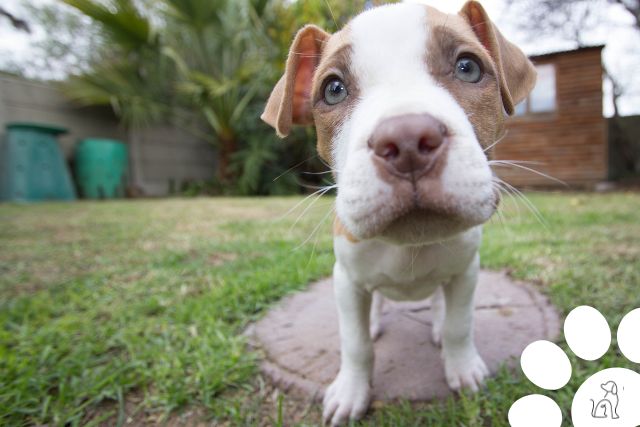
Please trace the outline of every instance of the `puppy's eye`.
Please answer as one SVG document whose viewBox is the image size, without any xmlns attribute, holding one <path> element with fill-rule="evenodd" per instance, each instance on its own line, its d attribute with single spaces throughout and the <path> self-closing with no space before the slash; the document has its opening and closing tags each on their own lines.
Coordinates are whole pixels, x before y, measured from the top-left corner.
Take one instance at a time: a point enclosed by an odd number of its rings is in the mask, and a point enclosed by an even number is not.
<svg viewBox="0 0 640 427">
<path fill-rule="evenodd" d="M 472 83 L 477 83 L 482 79 L 483 73 L 481 68 L 477 61 L 469 57 L 462 57 L 457 60 L 455 68 L 455 77 L 465 82 Z"/>
<path fill-rule="evenodd" d="M 329 105 L 335 105 L 340 103 L 345 100 L 348 95 L 348 90 L 347 92 L 346 85 L 340 79 L 336 78 L 332 78 L 325 83 L 324 94 L 324 101 Z"/>
</svg>

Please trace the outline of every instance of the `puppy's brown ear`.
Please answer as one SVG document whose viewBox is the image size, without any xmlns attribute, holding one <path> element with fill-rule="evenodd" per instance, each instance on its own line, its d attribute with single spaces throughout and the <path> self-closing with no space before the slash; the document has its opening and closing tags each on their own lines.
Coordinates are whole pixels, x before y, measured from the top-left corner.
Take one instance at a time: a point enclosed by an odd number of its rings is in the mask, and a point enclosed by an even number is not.
<svg viewBox="0 0 640 427">
<path fill-rule="evenodd" d="M 535 86 L 537 74 L 533 65 L 521 50 L 506 39 L 492 22 L 479 2 L 472 0 L 466 3 L 460 11 L 460 15 L 465 18 L 482 44 L 488 51 L 495 63 L 497 69 L 503 103 L 505 109 L 509 115 L 513 114 L 515 105 L 524 100 Z"/>
<path fill-rule="evenodd" d="M 297 34 L 291 46 L 286 65 L 285 73 L 273 90 L 261 117 L 263 121 L 275 128 L 278 135 L 282 137 L 288 136 L 292 125 L 307 125 L 312 123 L 313 119 L 311 109 L 311 93 L 314 73 L 319 62 L 325 44 L 330 35 L 316 26 L 309 25 L 302 28 Z"/>
</svg>

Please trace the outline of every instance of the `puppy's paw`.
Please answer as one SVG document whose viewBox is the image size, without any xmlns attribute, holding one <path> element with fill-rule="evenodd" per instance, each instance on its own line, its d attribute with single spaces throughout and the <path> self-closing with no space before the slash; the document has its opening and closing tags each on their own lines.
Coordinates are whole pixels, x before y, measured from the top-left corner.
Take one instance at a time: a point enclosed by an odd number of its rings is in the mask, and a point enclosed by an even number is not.
<svg viewBox="0 0 640 427">
<path fill-rule="evenodd" d="M 489 376 L 489 371 L 484 362 L 475 349 L 471 351 L 465 352 L 466 354 L 450 357 L 444 356 L 445 368 L 445 374 L 447 382 L 450 388 L 455 391 L 459 391 L 463 388 L 467 388 L 474 392 L 478 391 L 484 382 L 485 378 Z"/>
<path fill-rule="evenodd" d="M 325 423 L 334 426 L 339 426 L 346 422 L 350 419 L 355 420 L 362 418 L 368 409 L 371 397 L 371 391 L 369 380 L 366 376 L 362 376 L 345 374 L 341 372 L 327 390 L 324 397 L 323 404 L 324 408 L 323 413 L 323 419 Z"/>
</svg>

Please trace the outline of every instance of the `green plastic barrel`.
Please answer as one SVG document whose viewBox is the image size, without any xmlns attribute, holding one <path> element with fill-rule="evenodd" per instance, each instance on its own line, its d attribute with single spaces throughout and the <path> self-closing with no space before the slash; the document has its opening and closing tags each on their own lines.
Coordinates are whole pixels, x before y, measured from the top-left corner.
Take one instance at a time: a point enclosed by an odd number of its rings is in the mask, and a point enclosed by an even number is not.
<svg viewBox="0 0 640 427">
<path fill-rule="evenodd" d="M 64 128 L 42 124 L 32 123 L 9 123 L 6 127 L 6 136 L 0 148 L 0 200 L 15 201 L 72 200 L 76 198 L 74 186 L 65 160 L 57 141 L 58 136 L 67 132 Z"/>
<path fill-rule="evenodd" d="M 77 185 L 81 196 L 85 198 L 100 199 L 125 197 L 128 181 L 128 148 L 126 144 L 116 140 L 91 138 L 82 140 L 76 145 L 75 154 L 75 168 Z"/>
</svg>

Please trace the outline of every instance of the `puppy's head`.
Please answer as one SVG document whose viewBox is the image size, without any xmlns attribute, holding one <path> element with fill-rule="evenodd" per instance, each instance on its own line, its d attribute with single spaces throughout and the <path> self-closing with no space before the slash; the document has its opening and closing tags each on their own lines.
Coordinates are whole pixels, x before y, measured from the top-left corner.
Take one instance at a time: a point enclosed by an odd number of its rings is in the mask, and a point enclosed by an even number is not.
<svg viewBox="0 0 640 427">
<path fill-rule="evenodd" d="M 505 113 L 512 114 L 515 105 L 526 97 L 535 83 L 535 70 L 524 54 L 500 34 L 479 3 L 470 0 L 457 15 L 447 15 L 425 5 L 406 3 L 383 6 L 362 13 L 340 31 L 331 35 L 314 26 L 306 26 L 297 34 L 290 50 L 285 73 L 273 91 L 262 118 L 284 138 L 293 125 L 316 124 L 319 154 L 332 166 L 338 186 L 336 205 L 338 218 L 352 235 L 360 239 L 379 237 L 400 243 L 414 244 L 443 240 L 488 220 L 495 210 L 499 200 L 485 151 L 501 136 Z"/>
</svg>

